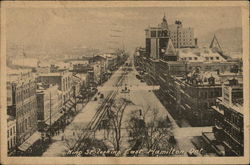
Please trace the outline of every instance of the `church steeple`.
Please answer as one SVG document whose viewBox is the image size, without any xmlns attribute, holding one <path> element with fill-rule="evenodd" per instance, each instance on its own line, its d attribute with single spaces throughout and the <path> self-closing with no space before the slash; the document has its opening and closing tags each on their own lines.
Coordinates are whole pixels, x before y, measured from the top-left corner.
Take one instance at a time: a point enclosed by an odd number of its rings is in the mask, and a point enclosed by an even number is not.
<svg viewBox="0 0 250 165">
<path fill-rule="evenodd" d="M 164 13 L 163 22 L 164 22 L 168 21 L 166 19 L 165 11 Z"/>
<path fill-rule="evenodd" d="M 162 28 L 168 28 L 168 25 L 165 13 L 164 11 L 164 14 L 161 25 Z"/>
</svg>

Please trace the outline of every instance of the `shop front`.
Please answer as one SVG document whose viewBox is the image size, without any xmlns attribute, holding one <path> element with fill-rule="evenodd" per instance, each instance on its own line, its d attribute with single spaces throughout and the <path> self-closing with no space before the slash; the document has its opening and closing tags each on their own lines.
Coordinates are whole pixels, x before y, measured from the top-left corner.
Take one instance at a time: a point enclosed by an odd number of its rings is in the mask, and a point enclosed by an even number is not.
<svg viewBox="0 0 250 165">
<path fill-rule="evenodd" d="M 19 146 L 17 151 L 18 155 L 24 155 L 22 156 L 31 155 L 36 155 L 38 151 L 35 149 L 40 142 L 41 140 L 41 133 L 37 131 L 31 135 L 26 141 Z"/>
</svg>

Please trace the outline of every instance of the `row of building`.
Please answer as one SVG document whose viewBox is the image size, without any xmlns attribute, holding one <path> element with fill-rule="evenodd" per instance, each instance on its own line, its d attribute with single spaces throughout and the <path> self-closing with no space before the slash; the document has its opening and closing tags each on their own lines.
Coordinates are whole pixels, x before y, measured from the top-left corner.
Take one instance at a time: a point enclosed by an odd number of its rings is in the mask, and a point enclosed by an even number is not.
<svg viewBox="0 0 250 165">
<path fill-rule="evenodd" d="M 66 126 L 77 112 L 77 104 L 88 98 L 94 94 L 93 90 L 97 85 L 106 81 L 111 74 L 112 70 L 116 69 L 120 65 L 125 61 L 125 55 L 106 54 L 104 55 L 98 55 L 88 59 L 85 63 L 80 59 L 72 59 L 65 62 L 62 66 L 54 64 L 50 66 L 40 66 L 29 69 L 8 69 L 7 76 L 7 113 L 8 117 L 7 122 L 8 128 L 7 133 L 8 155 L 28 155 L 34 152 L 34 147 L 37 144 L 45 141 L 53 136 L 54 132 Z"/>
<path fill-rule="evenodd" d="M 236 135 L 240 134 L 243 138 L 243 128 L 242 105 L 243 107 L 242 63 L 242 59 L 233 59 L 224 55 L 216 36 L 214 36 L 213 40 L 208 48 L 199 48 L 198 45 L 188 45 L 181 47 L 182 43 L 178 41 L 187 40 L 184 34 L 179 35 L 177 41 L 171 36 L 171 30 L 167 23 L 165 15 L 159 27 L 151 27 L 146 30 L 146 39 L 145 48 L 137 48 L 134 57 L 136 68 L 144 73 L 145 80 L 149 84 L 159 85 L 160 89 L 155 92 L 158 97 L 170 111 L 175 118 L 186 118 L 192 126 L 218 126 L 217 121 L 223 121 L 222 132 L 220 136 L 230 148 L 227 147 L 227 151 L 226 155 L 233 155 L 231 151 L 234 150 L 236 155 L 242 155 L 243 151 L 243 141 L 237 141 Z M 176 28 L 182 28 L 180 21 L 176 21 Z M 234 122 L 238 122 L 242 124 L 234 126 Z M 232 115 L 238 119 L 229 119 Z M 216 115 L 219 111 L 222 115 Z M 191 37 L 193 42 L 193 31 Z M 223 101 L 219 101 L 222 96 Z M 220 116 L 220 119 L 214 118 Z M 218 133 L 212 132 L 213 135 Z M 216 107 L 220 107 L 220 111 Z M 233 145 L 236 143 L 240 145 Z"/>
</svg>

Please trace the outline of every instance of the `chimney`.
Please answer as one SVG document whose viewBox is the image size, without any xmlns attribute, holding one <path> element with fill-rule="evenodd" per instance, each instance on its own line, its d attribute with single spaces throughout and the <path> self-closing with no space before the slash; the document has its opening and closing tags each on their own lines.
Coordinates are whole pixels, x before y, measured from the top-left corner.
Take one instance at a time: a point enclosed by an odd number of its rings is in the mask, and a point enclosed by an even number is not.
<svg viewBox="0 0 250 165">
<path fill-rule="evenodd" d="M 215 78 L 211 75 L 212 76 L 208 78 L 209 85 L 215 85 Z"/>
<path fill-rule="evenodd" d="M 217 74 L 220 75 L 220 71 L 221 70 L 217 69 Z"/>
<path fill-rule="evenodd" d="M 195 47 L 197 48 L 198 46 L 198 39 L 196 38 L 194 39 L 195 43 Z"/>
</svg>

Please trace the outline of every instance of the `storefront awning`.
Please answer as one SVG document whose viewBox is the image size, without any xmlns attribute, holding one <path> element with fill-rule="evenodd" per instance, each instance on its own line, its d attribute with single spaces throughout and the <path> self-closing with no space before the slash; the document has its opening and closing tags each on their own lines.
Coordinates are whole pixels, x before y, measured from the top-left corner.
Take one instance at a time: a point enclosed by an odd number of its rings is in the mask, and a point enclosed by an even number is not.
<svg viewBox="0 0 250 165">
<path fill-rule="evenodd" d="M 38 140 L 41 138 L 41 133 L 37 132 L 36 132 L 28 138 L 25 142 L 18 147 L 21 151 L 25 151 L 31 146 Z"/>
<path fill-rule="evenodd" d="M 54 114 L 51 119 L 51 124 L 53 124 L 64 114 L 59 112 L 55 114 Z M 45 123 L 48 125 L 50 125 L 50 117 Z"/>
</svg>

